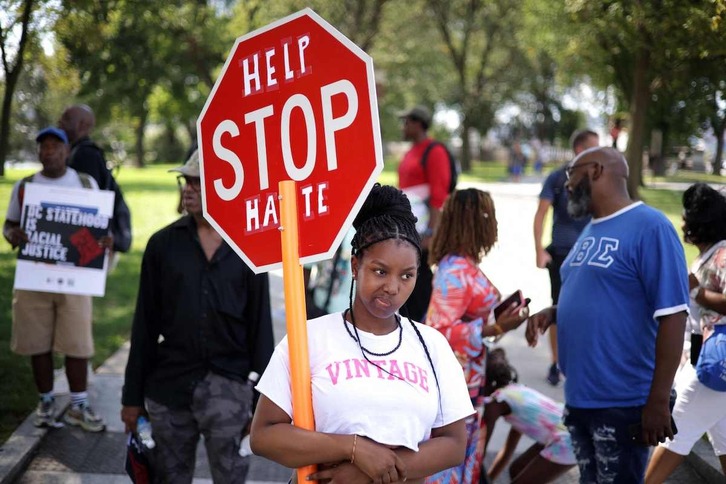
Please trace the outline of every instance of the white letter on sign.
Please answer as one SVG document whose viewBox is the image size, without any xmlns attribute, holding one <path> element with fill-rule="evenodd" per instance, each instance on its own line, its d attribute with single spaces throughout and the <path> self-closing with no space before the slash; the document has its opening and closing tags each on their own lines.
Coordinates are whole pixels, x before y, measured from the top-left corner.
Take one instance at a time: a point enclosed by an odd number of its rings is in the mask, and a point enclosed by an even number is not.
<svg viewBox="0 0 726 484">
<path fill-rule="evenodd" d="M 263 228 L 269 227 L 271 220 L 276 226 L 278 223 L 277 214 L 275 201 L 277 197 L 273 194 L 268 194 L 267 198 L 264 217 L 263 224 Z"/>
<path fill-rule="evenodd" d="M 244 181 L 244 172 L 242 163 L 239 157 L 232 151 L 222 146 L 221 141 L 222 134 L 229 133 L 234 137 L 239 136 L 240 132 L 236 124 L 230 120 L 225 120 L 219 124 L 214 133 L 213 138 L 213 150 L 215 155 L 219 158 L 227 162 L 232 166 L 235 176 L 235 180 L 231 188 L 226 188 L 220 177 L 214 180 L 214 187 L 217 194 L 222 200 L 227 201 L 232 200 L 238 196 L 242 188 Z"/>
<path fill-rule="evenodd" d="M 312 107 L 307 97 L 301 94 L 295 94 L 288 99 L 283 108 L 281 116 L 281 138 L 283 159 L 286 171 L 291 178 L 296 181 L 301 181 L 306 179 L 312 172 L 315 164 L 316 146 L 316 132 L 315 121 Z M 290 138 L 290 127 L 291 111 L 298 106 L 303 112 L 307 134 L 307 157 L 305 163 L 302 168 L 297 168 L 293 159 Z"/>
<path fill-rule="evenodd" d="M 324 190 L 328 188 L 327 182 L 318 185 L 318 213 L 323 214 L 328 212 L 328 207 L 325 203 L 327 198 L 324 193 Z"/>
<path fill-rule="evenodd" d="M 246 232 L 248 233 L 256 231 L 259 229 L 259 198 L 253 198 L 245 201 L 247 218 L 246 225 Z"/>
<path fill-rule="evenodd" d="M 305 205 L 304 214 L 304 218 L 309 218 L 312 216 L 311 207 L 310 195 L 311 195 L 313 189 L 312 185 L 301 188 L 301 192 L 305 200 L 304 207 Z"/>
<path fill-rule="evenodd" d="M 290 68 L 289 47 L 290 43 L 286 41 L 283 44 L 283 56 L 284 62 L 285 78 L 286 82 L 294 78 L 294 71 Z"/>
<path fill-rule="evenodd" d="M 273 106 L 269 105 L 246 114 L 245 119 L 245 124 L 255 123 L 257 145 L 258 165 L 259 173 L 260 191 L 269 188 L 269 182 L 267 160 L 266 139 L 264 125 L 264 119 L 273 114 Z"/>
<path fill-rule="evenodd" d="M 327 156 L 328 170 L 331 171 L 337 169 L 337 155 L 335 137 L 335 132 L 350 126 L 356 117 L 358 109 L 358 100 L 354 85 L 349 81 L 344 79 L 322 87 L 321 91 L 323 118 L 323 123 L 325 138 Z M 348 110 L 344 115 L 338 118 L 333 117 L 332 103 L 331 100 L 333 96 L 338 94 L 345 94 L 348 105 Z"/>
<path fill-rule="evenodd" d="M 272 57 L 275 55 L 275 49 L 267 50 L 265 54 L 266 59 L 267 73 L 267 87 L 269 88 L 277 84 L 276 78 L 274 77 L 275 69 L 271 62 Z"/>
<path fill-rule="evenodd" d="M 252 56 L 254 63 L 254 70 L 250 73 L 249 57 L 243 60 L 243 67 L 244 89 L 244 95 L 247 96 L 253 92 L 256 92 L 260 90 L 260 86 L 259 63 L 258 54 L 256 53 Z M 254 81 L 255 85 L 254 89 L 251 88 L 251 81 Z"/>
<path fill-rule="evenodd" d="M 305 73 L 306 69 L 304 53 L 305 50 L 308 46 L 310 42 L 309 36 L 305 35 L 298 38 L 298 46 L 300 65 L 300 71 L 301 75 Z"/>
</svg>

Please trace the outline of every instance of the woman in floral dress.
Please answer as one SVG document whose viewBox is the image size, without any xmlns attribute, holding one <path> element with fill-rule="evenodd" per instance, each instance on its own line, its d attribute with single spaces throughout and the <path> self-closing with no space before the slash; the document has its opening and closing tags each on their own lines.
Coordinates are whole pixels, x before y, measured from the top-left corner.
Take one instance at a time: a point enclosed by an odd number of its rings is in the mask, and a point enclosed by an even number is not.
<svg viewBox="0 0 726 484">
<path fill-rule="evenodd" d="M 494 203 L 489 194 L 477 189 L 456 190 L 449 196 L 443 208 L 440 224 L 433 238 L 429 262 L 437 267 L 433 281 L 433 292 L 425 322 L 443 333 L 449 342 L 462 367 L 476 413 L 466 421 L 468 435 L 466 459 L 462 465 L 437 473 L 426 480 L 426 484 L 477 484 L 485 474 L 481 471 L 485 434 L 483 420 L 486 349 L 484 338 L 497 337 L 518 327 L 528 316 L 527 309 L 514 305 L 504 310 L 496 321 L 492 311 L 501 299 L 501 293 L 489 280 L 479 267 L 483 257 L 490 251 L 497 239 L 497 225 Z"/>
</svg>

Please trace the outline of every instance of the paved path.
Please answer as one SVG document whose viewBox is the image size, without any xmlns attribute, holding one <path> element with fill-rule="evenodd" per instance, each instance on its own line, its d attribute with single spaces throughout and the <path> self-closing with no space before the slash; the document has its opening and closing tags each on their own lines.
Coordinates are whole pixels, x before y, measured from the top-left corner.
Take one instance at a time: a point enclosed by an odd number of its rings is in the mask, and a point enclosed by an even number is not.
<svg viewBox="0 0 726 484">
<path fill-rule="evenodd" d="M 119 417 L 121 388 L 128 347 L 124 346 L 96 372 L 89 389 L 92 401 L 108 423 L 108 432 L 95 435 L 69 428 L 48 431 L 25 472 L 17 481 L 24 484 L 39 483 L 56 483 L 112 484 L 129 482 L 123 471 L 124 441 L 123 427 Z M 495 201 L 499 226 L 499 242 L 482 263 L 483 270 L 505 295 L 519 288 L 532 300 L 531 307 L 533 312 L 549 305 L 549 281 L 546 271 L 536 269 L 531 227 L 540 186 L 538 182 L 514 184 L 506 183 L 476 185 L 490 191 Z M 553 387 L 546 383 L 545 376 L 550 360 L 548 344 L 542 344 L 536 349 L 527 348 L 522 329 L 508 335 L 500 342 L 519 371 L 521 381 L 559 401 L 563 400 L 562 387 Z M 290 475 L 290 470 L 259 457 L 254 457 L 248 481 L 253 484 L 285 483 Z M 278 340 L 285 334 L 284 307 L 281 273 L 274 271 L 271 275 L 271 290 L 275 335 Z M 490 463 L 494 453 L 503 443 L 509 427 L 505 422 L 498 422 L 493 435 L 487 459 Z M 691 467 L 683 465 L 667 483 L 690 483 L 703 482 Z M 211 482 L 203 448 L 200 444 L 195 482 L 201 483 Z M 557 481 L 559 484 L 578 482 L 578 471 L 574 469 Z M 517 451 L 522 452 L 533 442 L 523 437 Z M 63 375 L 55 389 L 63 392 Z M 509 480 L 505 476 L 496 482 L 505 484 Z M 37 430 L 30 428 L 27 432 L 37 436 Z"/>
</svg>

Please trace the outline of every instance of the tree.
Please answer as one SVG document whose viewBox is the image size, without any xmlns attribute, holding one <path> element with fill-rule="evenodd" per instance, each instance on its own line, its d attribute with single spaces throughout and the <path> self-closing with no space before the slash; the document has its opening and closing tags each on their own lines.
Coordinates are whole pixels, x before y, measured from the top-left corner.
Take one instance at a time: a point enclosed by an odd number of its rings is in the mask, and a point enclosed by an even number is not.
<svg viewBox="0 0 726 484">
<path fill-rule="evenodd" d="M 517 73 L 517 68 L 522 65 L 522 54 L 516 33 L 521 25 L 522 2 L 505 0 L 426 0 L 430 15 L 444 42 L 453 68 L 456 86 L 452 99 L 461 112 L 462 138 L 462 149 L 461 162 L 463 171 L 471 168 L 470 129 L 477 128 L 484 133 L 492 126 L 494 112 L 515 92 L 521 78 Z"/>
<path fill-rule="evenodd" d="M 10 132 L 10 121 L 13 98 L 19 77 L 22 71 L 25 58 L 25 50 L 31 38 L 31 19 L 34 7 L 34 0 L 24 0 L 20 2 L 3 0 L 0 4 L 0 10 L 4 12 L 0 19 L 0 53 L 2 60 L 5 85 L 0 124 L 0 176 L 4 176 L 4 167 L 8 151 Z M 2 22 L 7 19 L 7 23 Z"/>
<path fill-rule="evenodd" d="M 603 2 L 585 2 L 578 0 L 569 0 L 561 4 L 549 2 L 547 7 L 554 15 L 541 17 L 548 20 L 550 29 L 560 32 L 559 42 L 551 44 L 551 53 L 557 58 L 561 68 L 576 75 L 587 75 L 602 88 L 613 85 L 618 89 L 620 99 L 629 113 L 630 124 L 629 141 L 626 156 L 630 166 L 629 191 L 636 199 L 642 180 L 642 155 L 647 135 L 649 105 L 674 72 L 685 63 L 708 56 L 708 50 L 722 50 L 724 39 L 723 28 L 718 28 L 726 12 L 724 0 L 695 0 L 691 2 L 676 0 L 643 1 L 610 0 Z"/>
<path fill-rule="evenodd" d="M 225 24 L 229 10 L 220 7 L 214 2 L 183 0 L 147 3 L 128 0 L 109 1 L 93 0 L 64 1 L 65 14 L 56 29 L 59 38 L 70 54 L 73 63 L 81 73 L 82 83 L 80 97 L 91 104 L 100 120 L 108 121 L 112 112 L 120 111 L 132 121 L 135 134 L 135 156 L 137 165 L 143 166 L 145 160 L 144 133 L 149 120 L 149 98 L 158 85 L 175 95 L 179 114 L 191 115 L 199 112 L 214 81 L 214 72 L 224 62 L 224 54 L 232 43 Z"/>
<path fill-rule="evenodd" d="M 55 124 L 67 100 L 75 95 L 78 89 L 78 79 L 66 63 L 64 53 L 57 51 L 47 53 L 36 37 L 29 43 L 26 52 L 26 57 L 13 98 L 13 108 L 10 118 L 11 130 L 9 138 L 9 151 L 14 159 L 37 160 L 37 151 L 34 136 L 38 129 Z"/>
</svg>

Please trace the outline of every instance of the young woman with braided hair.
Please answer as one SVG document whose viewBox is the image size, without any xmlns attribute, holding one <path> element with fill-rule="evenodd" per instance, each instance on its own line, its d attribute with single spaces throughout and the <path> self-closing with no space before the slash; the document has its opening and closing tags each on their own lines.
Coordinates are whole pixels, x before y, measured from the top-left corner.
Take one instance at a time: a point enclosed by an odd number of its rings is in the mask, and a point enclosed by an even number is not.
<svg viewBox="0 0 726 484">
<path fill-rule="evenodd" d="M 462 462 L 466 443 L 465 419 L 473 413 L 461 368 L 445 339 L 439 332 L 410 320 L 403 321 L 397 313 L 413 290 L 420 261 L 420 243 L 409 201 L 399 189 L 375 184 L 353 225 L 357 233 L 353 239 L 351 265 L 354 280 L 351 289 L 350 306 L 347 310 L 307 321 L 315 431 L 304 430 L 291 425 L 292 412 L 288 344 L 286 337 L 279 344 L 257 388 L 261 395 L 252 424 L 251 443 L 254 452 L 291 468 L 320 463 L 320 470 L 310 477 L 324 482 L 353 484 L 362 483 L 423 482 L 424 477 Z"/>
<path fill-rule="evenodd" d="M 427 484 L 460 484 L 479 483 L 485 476 L 482 469 L 484 429 L 482 415 L 484 406 L 483 395 L 487 350 L 483 338 L 499 336 L 518 327 L 528 316 L 528 309 L 514 305 L 503 310 L 498 319 L 494 319 L 492 310 L 501 301 L 501 294 L 479 268 L 482 258 L 491 250 L 497 239 L 497 224 L 494 203 L 489 194 L 480 190 L 472 188 L 454 191 L 444 204 L 438 229 L 433 239 L 429 263 L 437 266 L 433 281 L 433 291 L 425 323 L 438 330 L 446 337 L 462 367 L 469 391 L 469 397 L 477 412 L 466 421 L 468 440 L 465 460 L 461 465 L 443 471 L 426 479 Z"/>
</svg>

